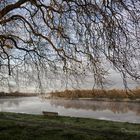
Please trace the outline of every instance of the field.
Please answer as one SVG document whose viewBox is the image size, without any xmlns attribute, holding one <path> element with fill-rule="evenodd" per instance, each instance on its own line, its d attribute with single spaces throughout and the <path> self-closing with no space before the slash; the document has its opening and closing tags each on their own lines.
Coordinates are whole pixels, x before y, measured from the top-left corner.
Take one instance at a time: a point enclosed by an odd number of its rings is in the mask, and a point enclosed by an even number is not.
<svg viewBox="0 0 140 140">
<path fill-rule="evenodd" d="M 23 114 L 9 113 L 5 113 L 1 112 L 0 115 L 0 140 L 140 140 L 140 124 L 135 124 L 125 123 L 106 121 L 92 119 L 80 118 L 66 117 L 62 116 L 54 117 L 48 117 L 40 115 L 31 115 Z"/>
<path fill-rule="evenodd" d="M 67 99 L 72 98 L 72 99 L 75 98 L 103 98 L 118 99 L 127 99 L 125 98 L 134 99 L 140 99 L 140 89 L 134 89 L 130 91 L 129 89 L 129 91 L 117 89 L 107 90 L 96 89 L 92 90 L 71 90 L 59 91 L 51 92 L 50 94 L 50 98 L 69 98 Z"/>
</svg>

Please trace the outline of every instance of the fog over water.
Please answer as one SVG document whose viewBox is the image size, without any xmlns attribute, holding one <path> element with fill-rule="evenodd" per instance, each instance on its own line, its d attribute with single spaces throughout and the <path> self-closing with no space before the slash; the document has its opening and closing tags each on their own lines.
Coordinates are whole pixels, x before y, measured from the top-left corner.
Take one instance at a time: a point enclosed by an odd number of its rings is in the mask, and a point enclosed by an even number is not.
<svg viewBox="0 0 140 140">
<path fill-rule="evenodd" d="M 49 100 L 36 97 L 27 97 L 25 98 L 14 98 L 4 99 L 0 99 L 0 111 L 16 112 L 21 113 L 38 114 L 42 114 L 42 111 L 49 111 L 58 112 L 60 116 L 61 115 L 68 116 L 80 117 L 89 118 L 94 118 L 98 119 L 109 120 L 127 122 L 140 123 L 140 103 L 119 102 L 96 101 L 88 100 L 62 100 L 64 99 L 56 100 L 55 99 Z"/>
</svg>

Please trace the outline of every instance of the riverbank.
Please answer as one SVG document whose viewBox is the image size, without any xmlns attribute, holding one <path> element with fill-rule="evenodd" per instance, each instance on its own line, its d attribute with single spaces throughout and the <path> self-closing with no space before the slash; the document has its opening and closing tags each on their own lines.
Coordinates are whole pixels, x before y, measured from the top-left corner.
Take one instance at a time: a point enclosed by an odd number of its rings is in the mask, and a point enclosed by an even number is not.
<svg viewBox="0 0 140 140">
<path fill-rule="evenodd" d="M 29 115 L 25 114 L 9 113 L 5 113 L 1 112 L 0 115 L 0 139 L 5 140 L 9 140 L 13 139 L 14 140 L 18 139 L 23 140 L 45 140 L 49 139 L 54 140 L 114 140 L 112 139 L 119 140 L 139 140 L 140 138 L 140 124 L 123 123 L 117 122 L 105 121 L 101 120 L 89 119 L 80 118 L 68 117 L 61 116 L 55 117 L 48 117 L 41 115 Z"/>
<path fill-rule="evenodd" d="M 6 93 L 8 92 L 0 92 L 0 98 L 8 98 L 11 97 L 9 98 L 14 97 L 29 97 L 36 96 L 39 94 L 33 93 L 27 93 L 19 92 L 15 91 L 17 92 Z"/>
<path fill-rule="evenodd" d="M 130 91 L 123 90 L 117 89 L 107 90 L 96 89 L 92 90 L 72 90 L 58 91 L 52 92 L 46 95 L 43 95 L 44 98 L 51 99 L 74 99 L 87 100 L 104 101 L 119 101 L 124 102 L 122 101 L 127 102 L 140 102 L 140 89 L 134 89 Z"/>
</svg>

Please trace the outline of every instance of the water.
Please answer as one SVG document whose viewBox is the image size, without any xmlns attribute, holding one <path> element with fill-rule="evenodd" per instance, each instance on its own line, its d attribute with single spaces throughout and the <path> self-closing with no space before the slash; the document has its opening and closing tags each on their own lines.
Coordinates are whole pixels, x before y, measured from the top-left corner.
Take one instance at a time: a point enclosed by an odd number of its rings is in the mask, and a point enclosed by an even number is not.
<svg viewBox="0 0 140 140">
<path fill-rule="evenodd" d="M 34 114 L 42 114 L 42 111 L 50 111 L 57 112 L 61 115 L 68 116 L 80 117 L 89 118 L 93 118 L 106 120 L 119 121 L 125 122 L 140 123 L 140 103 L 120 102 L 111 102 L 101 101 L 81 100 L 66 100 L 60 99 L 62 100 L 57 100 L 53 99 L 51 100 L 42 99 L 37 97 L 24 97 L 22 98 L 12 98 L 0 99 L 0 111 L 9 112 L 27 113 Z"/>
</svg>

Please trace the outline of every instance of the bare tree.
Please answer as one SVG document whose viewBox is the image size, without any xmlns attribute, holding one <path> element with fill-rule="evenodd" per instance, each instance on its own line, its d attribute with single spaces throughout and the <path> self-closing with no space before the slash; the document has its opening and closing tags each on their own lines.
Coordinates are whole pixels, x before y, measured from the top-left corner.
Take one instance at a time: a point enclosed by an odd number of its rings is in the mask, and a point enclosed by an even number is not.
<svg viewBox="0 0 140 140">
<path fill-rule="evenodd" d="M 107 72 L 104 63 L 109 62 L 115 70 L 120 71 L 125 83 L 128 77 L 134 78 L 136 80 L 140 79 L 140 72 L 139 74 L 140 66 L 140 26 L 140 0 L 11 0 L 1 0 L 0 3 L 0 67 L 7 67 L 10 76 L 16 66 L 21 67 L 34 64 L 39 71 L 40 68 L 49 69 L 55 73 L 61 70 L 70 75 L 74 74 L 78 75 L 85 74 L 87 70 L 93 72 L 95 81 L 97 85 L 103 85 Z M 30 71 L 32 66 L 29 67 L 28 71 Z"/>
</svg>

